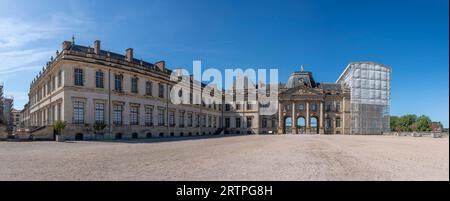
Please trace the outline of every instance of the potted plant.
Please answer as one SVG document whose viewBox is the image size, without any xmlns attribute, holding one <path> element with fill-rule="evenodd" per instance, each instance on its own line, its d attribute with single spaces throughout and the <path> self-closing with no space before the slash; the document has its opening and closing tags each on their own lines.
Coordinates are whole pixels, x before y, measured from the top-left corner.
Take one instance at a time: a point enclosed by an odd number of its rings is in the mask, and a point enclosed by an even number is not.
<svg viewBox="0 0 450 201">
<path fill-rule="evenodd" d="M 66 126 L 66 122 L 58 120 L 58 121 L 55 122 L 53 126 L 56 132 L 56 141 L 60 142 L 64 142 L 64 138 L 63 131 L 64 130 Z"/>
<path fill-rule="evenodd" d="M 103 131 L 106 127 L 107 125 L 102 121 L 96 121 L 93 126 L 94 130 L 94 134 L 95 134 L 97 138 L 97 134 L 102 135 L 103 135 L 103 132 L 100 131 Z"/>
</svg>

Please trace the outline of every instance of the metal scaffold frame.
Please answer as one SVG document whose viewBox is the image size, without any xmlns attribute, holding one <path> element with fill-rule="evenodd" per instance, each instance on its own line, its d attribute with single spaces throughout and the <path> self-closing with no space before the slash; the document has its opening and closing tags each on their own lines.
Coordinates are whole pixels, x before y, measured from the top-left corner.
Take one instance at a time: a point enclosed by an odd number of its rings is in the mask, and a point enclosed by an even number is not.
<svg viewBox="0 0 450 201">
<path fill-rule="evenodd" d="M 390 131 L 390 92 L 391 68 L 383 65 L 371 62 L 356 62 L 348 65 L 346 69 L 340 77 L 337 82 L 342 84 L 349 88 L 351 93 L 350 104 L 350 134 L 380 134 Z"/>
</svg>

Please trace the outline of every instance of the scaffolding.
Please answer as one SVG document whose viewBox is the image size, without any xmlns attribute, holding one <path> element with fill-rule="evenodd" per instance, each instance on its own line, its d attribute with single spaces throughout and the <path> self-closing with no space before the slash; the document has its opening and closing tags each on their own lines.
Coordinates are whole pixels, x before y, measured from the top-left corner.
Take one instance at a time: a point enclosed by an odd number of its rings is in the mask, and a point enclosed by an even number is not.
<svg viewBox="0 0 450 201">
<path fill-rule="evenodd" d="M 350 99 L 350 127 L 349 134 L 382 134 L 390 131 L 390 90 L 391 68 L 383 65 L 371 62 L 356 62 L 349 64 L 337 81 L 349 89 L 351 94 Z"/>
</svg>

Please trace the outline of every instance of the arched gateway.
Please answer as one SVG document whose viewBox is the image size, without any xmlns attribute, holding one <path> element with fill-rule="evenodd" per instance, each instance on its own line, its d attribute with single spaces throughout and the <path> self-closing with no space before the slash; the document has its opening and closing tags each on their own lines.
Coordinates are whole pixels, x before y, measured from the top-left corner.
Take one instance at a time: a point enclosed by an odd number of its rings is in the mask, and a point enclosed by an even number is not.
<svg viewBox="0 0 450 201">
<path fill-rule="evenodd" d="M 347 104 L 349 104 L 350 94 L 341 84 L 331 83 L 316 83 L 312 76 L 312 72 L 302 71 L 295 72 L 290 76 L 286 85 L 281 85 L 279 89 L 278 125 L 278 133 L 307 134 L 344 133 L 344 127 L 348 127 L 345 116 L 349 113 Z M 340 116 L 343 121 L 344 126 L 334 124 L 325 131 L 325 115 L 333 117 Z"/>
</svg>

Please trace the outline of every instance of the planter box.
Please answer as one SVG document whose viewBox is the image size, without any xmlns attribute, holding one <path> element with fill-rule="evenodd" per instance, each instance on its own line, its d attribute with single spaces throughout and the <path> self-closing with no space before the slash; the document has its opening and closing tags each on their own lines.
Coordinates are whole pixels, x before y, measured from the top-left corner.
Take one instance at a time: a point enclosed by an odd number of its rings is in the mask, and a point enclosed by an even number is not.
<svg viewBox="0 0 450 201">
<path fill-rule="evenodd" d="M 56 135 L 55 138 L 56 138 L 55 141 L 60 142 L 64 142 L 65 140 L 63 135 Z"/>
</svg>

